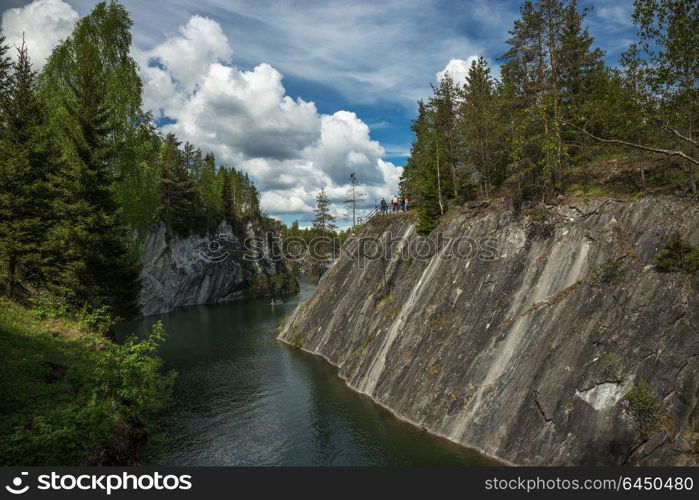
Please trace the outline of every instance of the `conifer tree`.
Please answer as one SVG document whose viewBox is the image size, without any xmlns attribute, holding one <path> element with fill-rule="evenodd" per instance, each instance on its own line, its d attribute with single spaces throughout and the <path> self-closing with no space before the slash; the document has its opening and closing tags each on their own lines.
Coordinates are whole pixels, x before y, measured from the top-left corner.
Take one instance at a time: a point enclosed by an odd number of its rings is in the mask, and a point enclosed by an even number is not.
<svg viewBox="0 0 699 500">
<path fill-rule="evenodd" d="M 326 236 L 332 233 L 336 228 L 335 217 L 330 212 L 330 201 L 323 187 L 316 196 L 316 206 L 314 210 L 313 228 L 320 236 Z"/>
<path fill-rule="evenodd" d="M 40 264 L 43 253 L 43 242 L 51 221 L 49 178 L 54 172 L 58 159 L 55 153 L 55 144 L 51 144 L 45 121 L 45 107 L 36 92 L 36 74 L 32 69 L 25 42 L 18 49 L 18 55 L 4 100 L 3 119 L 7 128 L 0 139 L 4 167 L 0 170 L 0 258 L 6 270 L 8 294 L 12 294 L 14 285 L 17 280 L 36 282 L 40 279 Z"/>
<path fill-rule="evenodd" d="M 164 139 L 161 154 L 161 187 L 162 191 L 161 218 L 174 233 L 184 236 L 196 227 L 195 220 L 196 195 L 193 181 L 187 170 L 184 156 L 180 148 L 181 143 L 174 134 L 168 133 Z"/>
<path fill-rule="evenodd" d="M 462 97 L 459 107 L 459 121 L 464 144 L 462 153 L 464 166 L 462 170 L 473 169 L 477 175 L 481 194 L 488 198 L 492 191 L 493 184 L 497 182 L 495 178 L 495 163 L 494 159 L 496 131 L 495 121 L 496 117 L 494 83 L 490 74 L 490 70 L 484 58 L 480 56 L 470 67 L 462 93 Z M 462 175 L 464 177 L 462 191 L 469 191 L 469 177 L 465 171 Z"/>
<path fill-rule="evenodd" d="M 65 109 L 72 125 L 68 131 L 71 155 L 67 166 L 57 178 L 59 191 L 54 208 L 61 221 L 51 231 L 47 245 L 51 256 L 48 272 L 55 289 L 81 307 L 98 308 L 107 305 L 115 315 L 127 317 L 135 311 L 135 298 L 138 291 L 138 267 L 128 248 L 129 236 L 115 194 L 116 175 L 112 165 L 116 154 L 113 138 L 113 110 L 107 100 L 105 65 L 100 52 L 101 48 L 90 34 L 89 22 L 78 25 L 71 41 L 70 49 L 75 64 L 65 76 L 67 83 Z"/>
<path fill-rule="evenodd" d="M 233 200 L 231 176 L 225 168 L 221 167 L 222 183 L 221 200 L 222 214 L 224 219 L 230 223 L 233 223 L 235 219 L 235 214 Z"/>
</svg>

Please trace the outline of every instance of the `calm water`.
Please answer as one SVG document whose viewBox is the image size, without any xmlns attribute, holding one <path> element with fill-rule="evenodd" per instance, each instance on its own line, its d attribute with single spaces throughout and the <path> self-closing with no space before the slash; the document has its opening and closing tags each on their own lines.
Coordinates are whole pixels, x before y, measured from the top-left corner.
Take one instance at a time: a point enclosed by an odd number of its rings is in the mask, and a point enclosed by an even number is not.
<svg viewBox="0 0 699 500">
<path fill-rule="evenodd" d="M 318 357 L 298 351 L 275 340 L 277 326 L 284 316 L 290 314 L 298 302 L 312 293 L 314 285 L 302 284 L 301 294 L 287 298 L 283 305 L 271 306 L 268 298 L 220 306 L 206 306 L 184 309 L 174 313 L 124 325 L 118 330 L 142 334 L 158 319 L 162 319 L 169 337 L 161 350 L 167 367 L 178 372 L 173 405 L 162 420 L 172 439 L 162 464 L 173 465 L 464 465 L 484 464 L 484 460 L 471 452 L 447 441 L 427 434 L 401 422 L 366 398 L 350 390 L 337 376 L 336 369 Z"/>
</svg>

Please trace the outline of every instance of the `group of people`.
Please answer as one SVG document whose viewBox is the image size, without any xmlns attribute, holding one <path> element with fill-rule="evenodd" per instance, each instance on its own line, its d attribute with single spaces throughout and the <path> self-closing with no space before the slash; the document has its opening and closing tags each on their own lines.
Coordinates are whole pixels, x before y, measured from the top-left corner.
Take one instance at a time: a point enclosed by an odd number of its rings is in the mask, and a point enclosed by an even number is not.
<svg viewBox="0 0 699 500">
<path fill-rule="evenodd" d="M 394 196 L 390 203 L 390 212 L 409 211 L 409 201 L 407 197 L 401 198 Z M 389 206 L 385 198 L 382 198 L 380 205 L 380 208 L 383 215 L 387 215 L 389 212 Z"/>
</svg>

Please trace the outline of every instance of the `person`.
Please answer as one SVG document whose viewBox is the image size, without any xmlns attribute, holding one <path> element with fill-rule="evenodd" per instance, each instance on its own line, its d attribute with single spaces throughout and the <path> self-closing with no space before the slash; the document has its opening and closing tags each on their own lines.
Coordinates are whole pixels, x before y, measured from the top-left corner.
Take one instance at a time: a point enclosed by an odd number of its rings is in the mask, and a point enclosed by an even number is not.
<svg viewBox="0 0 699 500">
<path fill-rule="evenodd" d="M 409 209 L 409 200 L 406 196 L 404 199 L 404 210 L 407 212 Z"/>
<path fill-rule="evenodd" d="M 405 210 L 405 199 L 401 197 L 402 198 L 399 198 L 400 209 L 403 213 Z"/>
<path fill-rule="evenodd" d="M 393 210 L 394 212 L 398 211 L 398 198 L 395 196 L 394 195 L 392 202 Z"/>
<path fill-rule="evenodd" d="M 388 211 L 388 206 L 386 201 L 385 198 L 382 198 L 381 203 L 380 203 L 382 215 L 387 215 Z"/>
</svg>

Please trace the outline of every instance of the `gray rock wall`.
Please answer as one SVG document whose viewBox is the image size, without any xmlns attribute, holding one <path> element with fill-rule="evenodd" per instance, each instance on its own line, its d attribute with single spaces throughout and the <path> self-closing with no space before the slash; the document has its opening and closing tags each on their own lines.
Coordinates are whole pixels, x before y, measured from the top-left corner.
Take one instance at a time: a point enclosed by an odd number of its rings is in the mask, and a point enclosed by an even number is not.
<svg viewBox="0 0 699 500">
<path fill-rule="evenodd" d="M 419 244 L 412 216 L 402 214 L 376 218 L 346 244 L 345 253 L 322 278 L 314 295 L 302 303 L 283 326 L 279 339 L 321 356 L 338 366 L 339 373 L 352 388 L 367 395 L 406 421 L 502 460 L 525 465 L 586 464 L 697 464 L 699 361 L 699 274 L 661 273 L 651 264 L 658 250 L 673 230 L 680 230 L 695 244 L 699 243 L 699 207 L 670 200 L 648 198 L 629 203 L 607 200 L 592 200 L 553 207 L 545 220 L 515 214 L 502 205 L 452 211 L 430 237 L 435 242 L 425 259 L 400 257 L 401 251 Z M 657 423 L 642 432 L 624 396 L 643 381 L 651 385 L 660 405 Z M 370 247 L 356 252 L 360 257 L 348 256 L 368 237 L 387 242 L 390 233 L 394 239 L 390 256 L 373 259 Z M 437 232 L 445 237 L 441 244 L 435 240 Z"/>
<path fill-rule="evenodd" d="M 239 237 L 227 222 L 223 222 L 214 233 L 202 235 L 193 234 L 185 238 L 178 237 L 169 233 L 164 223 L 159 223 L 153 229 L 146 240 L 141 277 L 142 288 L 139 298 L 140 313 L 144 316 L 168 312 L 181 306 L 227 302 L 243 298 L 247 295 L 250 280 L 256 276 L 272 281 L 273 276 L 280 273 L 284 275 L 285 281 L 283 292 L 293 291 L 297 285 L 286 262 L 277 258 L 277 250 L 264 232 L 248 223 L 243 236 Z M 249 237 L 258 237 L 257 242 L 248 246 L 247 252 L 242 241 Z"/>
</svg>

